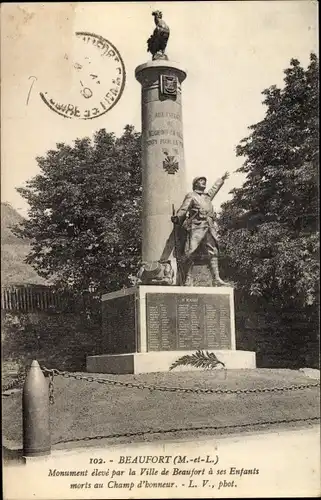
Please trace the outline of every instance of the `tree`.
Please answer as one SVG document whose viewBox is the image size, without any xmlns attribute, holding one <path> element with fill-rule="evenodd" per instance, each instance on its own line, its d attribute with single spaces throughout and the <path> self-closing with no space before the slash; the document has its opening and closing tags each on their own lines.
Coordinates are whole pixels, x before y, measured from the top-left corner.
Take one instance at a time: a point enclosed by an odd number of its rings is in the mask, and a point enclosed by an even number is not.
<svg viewBox="0 0 321 500">
<path fill-rule="evenodd" d="M 26 187 L 16 189 L 30 205 L 29 216 L 14 232 L 21 237 L 31 239 L 32 247 L 26 261 L 33 266 L 42 277 L 52 277 L 57 286 L 79 292 L 93 288 L 100 292 L 114 290 L 130 284 L 129 276 L 136 271 L 140 259 L 141 235 L 140 225 L 141 199 L 140 134 L 134 131 L 133 126 L 126 126 L 120 139 L 102 129 L 95 133 L 93 138 L 76 139 L 73 146 L 62 143 L 57 144 L 56 149 L 48 151 L 45 156 L 36 158 L 41 172 L 26 183 Z"/>
<path fill-rule="evenodd" d="M 319 275 L 318 250 L 318 162 L 319 158 L 318 139 L 318 58 L 311 53 L 309 67 L 305 70 L 296 59 L 292 59 L 289 68 L 285 70 L 284 89 L 274 85 L 263 91 L 264 99 L 263 103 L 267 108 L 264 119 L 248 128 L 252 132 L 236 147 L 236 155 L 246 158 L 239 171 L 247 174 L 243 187 L 232 190 L 233 198 L 224 204 L 219 221 L 225 253 L 228 257 L 230 275 L 241 290 L 247 294 L 264 298 L 276 307 L 307 306 L 317 302 Z"/>
</svg>

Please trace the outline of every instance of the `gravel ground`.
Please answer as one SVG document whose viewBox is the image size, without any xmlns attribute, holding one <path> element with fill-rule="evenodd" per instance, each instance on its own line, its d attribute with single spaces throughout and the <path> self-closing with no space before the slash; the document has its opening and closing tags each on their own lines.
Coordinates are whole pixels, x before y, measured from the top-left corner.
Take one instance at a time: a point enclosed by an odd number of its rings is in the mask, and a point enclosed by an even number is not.
<svg viewBox="0 0 321 500">
<path fill-rule="evenodd" d="M 320 387 L 289 391 L 242 394 L 207 394 L 201 393 L 167 392 L 102 384 L 58 376 L 55 380 L 55 404 L 50 406 L 52 442 L 54 447 L 95 446 L 99 441 L 118 442 L 134 442 L 159 440 L 170 436 L 193 437 L 204 435 L 219 435 L 268 429 L 301 427 L 315 424 L 319 415 Z M 297 385 L 315 384 L 319 380 L 313 380 L 301 372 L 293 370 L 255 369 L 257 370 L 230 370 L 224 375 L 223 371 L 153 373 L 138 375 L 120 375 L 90 374 L 97 378 L 123 382 L 181 388 L 204 389 L 228 389 L 235 390 L 286 387 Z M 2 398 L 3 408 L 2 418 L 4 442 L 8 448 L 16 448 L 22 445 L 22 413 L 20 392 Z"/>
</svg>

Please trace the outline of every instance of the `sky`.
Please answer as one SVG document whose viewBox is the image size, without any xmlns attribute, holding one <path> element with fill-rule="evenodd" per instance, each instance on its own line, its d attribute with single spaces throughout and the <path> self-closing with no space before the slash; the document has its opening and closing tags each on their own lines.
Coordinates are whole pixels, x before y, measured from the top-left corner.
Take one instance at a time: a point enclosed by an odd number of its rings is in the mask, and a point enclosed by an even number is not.
<svg viewBox="0 0 321 500">
<path fill-rule="evenodd" d="M 147 52 L 146 40 L 154 29 L 152 10 L 161 10 L 171 32 L 167 47 L 167 54 L 170 60 L 179 62 L 187 71 L 187 77 L 183 84 L 182 107 L 186 171 L 188 182 L 185 190 L 190 190 L 191 179 L 197 175 L 206 175 L 210 184 L 227 170 L 231 175 L 213 202 L 216 209 L 231 196 L 229 192 L 244 181 L 243 175 L 235 172 L 245 159 L 235 157 L 235 147 L 248 133 L 248 127 L 262 119 L 265 113 L 261 91 L 272 85 L 283 86 L 284 69 L 288 67 L 291 58 L 297 58 L 306 68 L 311 52 L 318 53 L 317 3 L 309 0 L 284 1 L 147 2 L 93 3 L 2 3 L 1 30 L 1 165 L 1 201 L 9 203 L 23 215 L 27 215 L 28 205 L 15 189 L 40 172 L 35 157 L 41 156 L 60 142 L 72 143 L 74 139 L 92 135 L 101 128 L 120 136 L 126 124 L 134 125 L 137 131 L 141 131 L 141 88 L 134 75 L 136 67 L 152 58 Z M 116 46 L 125 64 L 126 82 L 123 94 L 115 106 L 103 116 L 90 120 L 66 119 L 51 111 L 41 99 L 39 93 L 52 89 L 68 92 L 73 89 L 74 81 L 70 63 L 73 58 L 75 34 L 79 30 L 101 35 Z"/>
</svg>

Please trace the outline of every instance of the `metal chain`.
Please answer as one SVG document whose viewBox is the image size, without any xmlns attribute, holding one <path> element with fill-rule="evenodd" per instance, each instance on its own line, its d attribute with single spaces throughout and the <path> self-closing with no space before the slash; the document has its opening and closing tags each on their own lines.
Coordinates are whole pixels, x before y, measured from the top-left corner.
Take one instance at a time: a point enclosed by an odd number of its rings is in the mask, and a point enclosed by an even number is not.
<svg viewBox="0 0 321 500">
<path fill-rule="evenodd" d="M 280 387 L 270 387 L 250 389 L 210 389 L 212 388 L 205 389 L 199 388 L 197 389 L 191 388 L 173 387 L 139 384 L 128 382 L 123 382 L 116 380 L 101 378 L 73 373 L 56 369 L 49 369 L 45 367 L 41 367 L 42 371 L 50 376 L 50 393 L 53 400 L 53 378 L 58 375 L 67 378 L 73 378 L 77 380 L 83 380 L 87 382 L 96 382 L 101 384 L 126 387 L 127 388 L 134 388 L 143 390 L 146 389 L 150 391 L 175 392 L 183 393 L 206 394 L 254 394 L 263 393 L 284 392 L 300 390 L 320 387 L 320 382 Z"/>
<path fill-rule="evenodd" d="M 223 430 L 263 426 L 268 425 L 307 422 L 312 423 L 320 420 L 320 416 L 315 416 L 313 417 L 290 419 L 268 420 L 270 421 L 252 422 L 239 424 L 211 426 L 185 427 L 166 429 L 160 429 L 156 430 L 150 429 L 143 431 L 132 432 L 93 436 L 86 436 L 77 438 L 61 440 L 55 442 L 54 445 L 66 443 L 107 439 L 127 437 L 134 437 L 155 434 L 166 434 L 170 433 L 195 431 L 212 430 Z"/>
<path fill-rule="evenodd" d="M 16 379 L 14 380 L 8 384 L 2 387 L 2 394 L 8 391 L 15 389 L 20 389 L 23 384 L 23 381 L 18 379 Z"/>
<path fill-rule="evenodd" d="M 54 399 L 54 375 L 51 371 L 49 374 L 48 372 L 49 380 L 49 402 L 50 404 L 54 404 L 55 400 Z"/>
<path fill-rule="evenodd" d="M 56 369 L 49 369 L 45 367 L 41 367 L 43 374 L 49 378 L 49 400 L 50 404 L 54 404 L 54 376 L 61 376 L 67 378 L 73 378 L 77 380 L 83 380 L 87 382 L 95 382 L 107 385 L 120 386 L 128 388 L 147 389 L 150 391 L 156 391 L 189 393 L 204 394 L 249 394 L 278 392 L 293 391 L 320 387 L 320 382 L 305 384 L 279 387 L 248 389 L 200 389 L 137 384 L 133 383 L 82 375 Z M 304 418 L 275 420 L 220 426 L 182 427 L 173 429 L 147 430 L 130 433 L 116 434 L 97 436 L 92 436 L 57 441 L 55 444 L 65 443 L 77 441 L 85 441 L 101 439 L 141 436 L 151 434 L 164 434 L 169 433 L 208 430 L 218 430 L 242 428 L 245 427 L 299 422 L 312 422 L 321 419 L 318 416 Z M 20 377 L 5 388 L 7 390 L 13 388 L 17 383 L 21 383 Z"/>
<path fill-rule="evenodd" d="M 25 377 L 26 377 L 26 373 L 25 370 L 23 371 L 19 371 L 15 379 L 6 385 L 2 387 L 2 394 L 8 391 L 15 389 L 21 389 L 24 383 Z"/>
</svg>

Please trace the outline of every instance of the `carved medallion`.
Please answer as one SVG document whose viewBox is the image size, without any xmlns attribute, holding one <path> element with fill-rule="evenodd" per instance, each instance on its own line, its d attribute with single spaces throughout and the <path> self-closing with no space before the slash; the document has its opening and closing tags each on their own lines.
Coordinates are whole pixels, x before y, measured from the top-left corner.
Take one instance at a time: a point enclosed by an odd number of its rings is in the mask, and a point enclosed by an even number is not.
<svg viewBox="0 0 321 500">
<path fill-rule="evenodd" d="M 166 155 L 164 162 L 163 160 L 163 167 L 165 171 L 169 174 L 175 174 L 179 169 L 179 164 L 175 157 L 176 156 L 171 156 L 167 153 L 163 153 Z"/>
<path fill-rule="evenodd" d="M 176 97 L 177 95 L 177 77 L 175 76 L 164 75 L 160 75 L 160 90 L 162 95 L 167 96 Z"/>
</svg>

